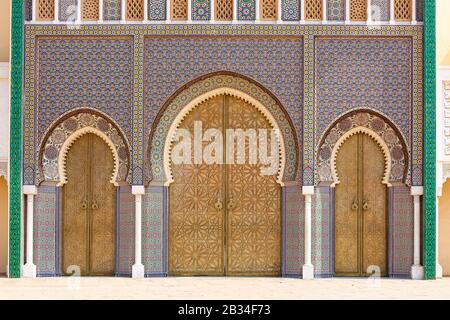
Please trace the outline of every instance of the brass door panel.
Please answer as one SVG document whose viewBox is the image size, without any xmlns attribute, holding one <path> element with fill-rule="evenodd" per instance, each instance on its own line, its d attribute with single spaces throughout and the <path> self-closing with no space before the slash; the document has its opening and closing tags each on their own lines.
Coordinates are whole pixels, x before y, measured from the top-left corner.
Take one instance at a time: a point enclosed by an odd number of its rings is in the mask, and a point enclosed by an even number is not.
<svg viewBox="0 0 450 320">
<path fill-rule="evenodd" d="M 193 147 L 191 155 L 192 164 L 175 164 L 172 157 L 172 167 L 173 181 L 169 189 L 169 273 L 173 275 L 224 275 L 224 231 L 223 184 L 223 165 L 201 163 L 195 164 Z M 186 116 L 179 128 L 188 130 L 194 137 L 194 121 L 202 121 L 203 131 L 212 128 L 221 129 L 223 125 L 223 95 L 211 99 L 203 103 Z"/>
<path fill-rule="evenodd" d="M 255 163 L 250 165 L 249 156 L 249 144 L 246 142 L 245 153 L 246 159 L 245 164 L 227 164 L 227 241 L 227 275 L 279 275 L 281 267 L 281 256 L 280 186 L 276 180 L 276 172 L 271 175 L 262 175 L 261 170 L 262 165 L 258 156 Z M 237 98 L 228 97 L 228 107 L 227 128 L 242 129 L 267 129 L 269 139 L 272 127 L 267 119 L 251 105 Z M 234 141 L 227 141 L 228 146 Z"/>
<path fill-rule="evenodd" d="M 380 148 L 375 141 L 367 135 L 363 135 L 363 147 L 362 158 L 363 168 L 362 172 L 363 176 L 363 204 L 362 208 L 363 226 L 363 267 L 362 271 L 366 273 L 369 266 L 379 266 L 381 275 L 387 275 L 387 193 L 386 186 L 381 182 L 384 176 L 385 164 L 384 156 Z"/>
<path fill-rule="evenodd" d="M 96 135 L 91 135 L 92 142 L 91 147 L 91 188 L 90 192 L 91 198 L 90 204 L 91 232 L 90 245 L 91 243 L 90 254 L 90 274 L 111 275 L 114 273 L 115 251 L 115 186 L 110 182 L 114 166 L 114 162 L 112 154 L 107 144 Z"/>
<path fill-rule="evenodd" d="M 66 165 L 67 175 L 67 182 L 63 189 L 62 236 L 62 268 L 64 273 L 68 271 L 69 266 L 80 266 L 81 275 L 112 275 L 114 271 L 115 235 L 115 187 L 110 181 L 114 165 L 111 151 L 104 141 L 94 134 L 87 134 L 78 139 L 73 145 L 68 153 Z"/>
<path fill-rule="evenodd" d="M 347 140 L 341 147 L 338 153 L 336 161 L 336 167 L 340 182 L 335 188 L 335 273 L 338 275 L 350 275 L 359 274 L 359 245 L 358 232 L 359 228 L 358 221 L 359 214 L 358 183 L 358 135 L 354 135 Z"/>
<path fill-rule="evenodd" d="M 384 156 L 380 148 L 372 138 L 365 134 L 360 133 L 350 137 L 339 150 L 336 162 L 337 170 L 340 182 L 335 189 L 335 273 L 339 276 L 365 276 L 369 266 L 378 266 L 382 275 L 386 274 L 387 264 L 387 242 L 386 187 L 382 182 L 385 166 Z"/>
<path fill-rule="evenodd" d="M 89 188 L 90 179 L 88 174 L 89 170 L 88 151 L 89 147 L 89 137 L 86 135 L 78 139 L 71 147 L 66 160 L 67 182 L 63 188 L 62 229 L 62 272 L 67 272 L 69 267 L 73 265 L 80 267 L 81 274 L 84 275 L 89 272 L 89 237 L 88 221 L 89 221 L 87 191 Z"/>
<path fill-rule="evenodd" d="M 280 188 L 274 176 L 260 176 L 260 163 L 245 165 L 202 164 L 195 164 L 193 150 L 191 154 L 193 164 L 175 164 L 173 160 L 174 150 L 172 150 L 172 172 L 174 180 L 169 188 L 169 274 L 174 275 L 276 275 L 280 274 L 281 236 L 280 207 Z M 202 120 L 203 132 L 211 128 L 217 129 L 223 133 L 225 149 L 227 144 L 225 128 L 271 128 L 269 123 L 258 110 L 242 100 L 223 95 L 208 100 L 197 107 L 184 118 L 179 128 L 186 129 L 193 135 L 194 121 Z M 203 147 L 207 146 L 211 142 L 203 142 Z M 221 153 L 225 163 L 225 152 Z"/>
</svg>

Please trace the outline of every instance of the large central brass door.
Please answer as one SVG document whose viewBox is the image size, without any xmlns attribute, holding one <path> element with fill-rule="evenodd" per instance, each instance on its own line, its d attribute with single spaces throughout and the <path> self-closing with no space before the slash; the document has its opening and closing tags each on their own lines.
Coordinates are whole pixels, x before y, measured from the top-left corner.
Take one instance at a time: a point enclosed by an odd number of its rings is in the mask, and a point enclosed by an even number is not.
<svg viewBox="0 0 450 320">
<path fill-rule="evenodd" d="M 67 182 L 63 189 L 62 232 L 62 270 L 65 274 L 74 270 L 73 266 L 79 266 L 82 275 L 110 275 L 114 274 L 115 232 L 115 187 L 110 181 L 114 167 L 113 157 L 111 151 L 105 142 L 95 134 L 86 134 L 77 140 L 70 149 L 67 159 Z"/>
<path fill-rule="evenodd" d="M 387 219 L 386 186 L 382 183 L 385 167 L 385 162 L 383 154 L 380 148 L 374 140 L 366 134 L 361 133 L 352 136 L 343 144 L 338 153 L 336 166 L 340 182 L 335 189 L 335 273 L 339 276 L 365 276 L 379 269 L 381 275 L 385 275 L 387 271 Z"/>
<path fill-rule="evenodd" d="M 279 275 L 281 255 L 280 187 L 274 175 L 262 175 L 259 160 L 250 165 L 248 160 L 243 164 L 209 164 L 204 161 L 195 163 L 196 152 L 192 151 L 192 164 L 176 164 L 172 161 L 173 181 L 169 188 L 169 271 L 171 275 Z M 210 129 L 217 129 L 223 136 L 223 152 L 217 155 L 226 162 L 225 152 L 233 141 L 227 140 L 225 129 L 243 129 L 272 129 L 271 125 L 259 111 L 245 101 L 226 95 L 222 95 L 211 99 L 201 104 L 185 117 L 179 128 L 186 129 L 193 134 L 196 121 L 201 121 L 203 133 Z M 211 141 L 203 142 L 203 153 L 209 153 Z M 245 153 L 248 157 L 249 146 L 247 142 Z"/>
</svg>

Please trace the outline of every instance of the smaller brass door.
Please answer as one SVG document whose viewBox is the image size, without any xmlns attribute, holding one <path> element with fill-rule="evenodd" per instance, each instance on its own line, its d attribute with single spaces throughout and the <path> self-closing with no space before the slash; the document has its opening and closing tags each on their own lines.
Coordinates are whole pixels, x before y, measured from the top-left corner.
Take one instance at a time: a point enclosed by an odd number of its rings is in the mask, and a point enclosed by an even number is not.
<svg viewBox="0 0 450 320">
<path fill-rule="evenodd" d="M 110 181 L 114 167 L 113 159 L 111 151 L 104 141 L 95 134 L 86 134 L 77 140 L 70 149 L 66 162 L 67 182 L 63 188 L 62 233 L 62 271 L 69 274 L 74 270 L 73 266 L 79 266 L 82 275 L 110 275 L 114 274 L 115 234 L 115 187 Z"/>
<path fill-rule="evenodd" d="M 387 271 L 387 213 L 386 186 L 382 183 L 385 167 L 384 157 L 380 148 L 374 140 L 366 134 L 360 133 L 349 138 L 342 146 L 339 151 L 336 162 L 337 171 L 340 182 L 335 189 L 335 275 L 340 276 L 365 276 L 378 269 L 381 276 L 386 275 Z"/>
</svg>

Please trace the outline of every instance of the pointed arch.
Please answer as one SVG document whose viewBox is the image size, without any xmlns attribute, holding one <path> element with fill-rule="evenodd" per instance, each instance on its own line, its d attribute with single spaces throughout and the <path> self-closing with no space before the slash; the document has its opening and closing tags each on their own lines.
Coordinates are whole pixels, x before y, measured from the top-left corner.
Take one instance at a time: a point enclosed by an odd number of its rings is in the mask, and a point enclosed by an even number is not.
<svg viewBox="0 0 450 320">
<path fill-rule="evenodd" d="M 391 172 L 391 157 L 389 149 L 387 145 L 381 137 L 377 133 L 372 130 L 361 126 L 359 126 L 348 131 L 342 136 L 339 139 L 334 146 L 331 157 L 331 165 L 333 181 L 332 187 L 340 183 L 336 164 L 337 156 L 339 152 L 342 145 L 351 137 L 356 134 L 361 133 L 365 134 L 372 138 L 377 144 L 380 148 L 383 154 L 385 162 L 385 168 L 382 183 L 390 186 L 389 180 Z"/>
<path fill-rule="evenodd" d="M 342 145 L 350 136 L 360 132 L 368 135 L 373 138 L 382 149 L 385 156 L 385 160 L 389 162 L 386 167 L 385 177 L 382 182 L 388 185 L 392 182 L 403 182 L 410 185 L 410 174 L 409 151 L 403 136 L 393 123 L 383 116 L 371 110 L 362 109 L 354 110 L 343 115 L 326 130 L 318 145 L 316 156 L 318 165 L 318 181 L 329 183 L 335 185 L 339 180 L 336 173 L 335 161 L 337 152 Z"/>
<path fill-rule="evenodd" d="M 129 145 L 124 135 L 116 124 L 106 116 L 96 111 L 89 109 L 80 109 L 69 113 L 63 116 L 50 127 L 42 141 L 39 156 L 39 162 L 40 170 L 38 179 L 40 182 L 45 181 L 52 181 L 61 186 L 66 183 L 65 163 L 67 154 L 70 148 L 76 140 L 87 133 L 91 133 L 95 134 L 105 141 L 112 152 L 115 164 L 114 169 L 114 173 L 110 181 L 116 185 L 118 182 L 127 180 L 129 169 L 130 158 L 129 153 Z"/>
<path fill-rule="evenodd" d="M 200 77 L 190 82 L 181 88 L 170 97 L 157 117 L 149 133 L 146 156 L 146 173 L 149 180 L 165 184 L 170 183 L 170 171 L 166 165 L 170 147 L 170 136 L 180 121 L 187 113 L 204 100 L 220 94 L 227 94 L 235 96 L 246 101 L 262 112 L 275 128 L 279 128 L 283 146 L 284 153 L 283 157 L 284 161 L 282 171 L 279 176 L 279 181 L 295 181 L 298 172 L 299 158 L 299 146 L 296 134 L 289 116 L 275 96 L 253 80 L 235 73 L 227 72 L 217 72 Z"/>
<path fill-rule="evenodd" d="M 96 135 L 102 139 L 108 146 L 112 153 L 113 157 L 114 165 L 113 172 L 111 177 L 110 182 L 116 186 L 117 186 L 117 180 L 119 164 L 119 158 L 118 153 L 114 144 L 109 137 L 99 130 L 90 126 L 86 126 L 78 130 L 71 134 L 63 144 L 59 153 L 58 160 L 58 171 L 60 180 L 57 186 L 62 186 L 67 183 L 67 175 L 66 168 L 67 156 L 72 146 L 78 139 L 87 134 L 91 133 Z"/>
<path fill-rule="evenodd" d="M 208 92 L 195 98 L 181 110 L 175 119 L 169 129 L 164 146 L 164 168 L 166 179 L 165 185 L 169 185 L 173 180 L 171 165 L 171 150 L 172 150 L 175 133 L 186 116 L 193 110 L 202 103 L 214 97 L 222 95 L 229 95 L 241 99 L 256 108 L 269 122 L 276 131 L 279 148 L 279 155 L 280 153 L 278 171 L 276 175 L 277 181 L 280 185 L 283 185 L 283 179 L 285 167 L 285 146 L 283 136 L 280 127 L 272 115 L 259 101 L 242 91 L 233 88 L 224 87 L 215 89 Z"/>
</svg>

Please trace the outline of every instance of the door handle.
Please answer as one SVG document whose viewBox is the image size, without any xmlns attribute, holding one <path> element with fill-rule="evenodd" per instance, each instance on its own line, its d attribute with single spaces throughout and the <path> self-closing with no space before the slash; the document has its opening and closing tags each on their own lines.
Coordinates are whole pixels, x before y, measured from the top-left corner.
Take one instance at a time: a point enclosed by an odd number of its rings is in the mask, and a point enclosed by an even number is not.
<svg viewBox="0 0 450 320">
<path fill-rule="evenodd" d="M 88 205 L 86 200 L 84 200 L 83 202 L 82 200 L 81 207 L 84 211 L 85 210 L 87 209 Z"/>
<path fill-rule="evenodd" d="M 218 198 L 215 204 L 215 208 L 218 210 L 221 210 L 223 207 L 222 199 Z"/>
<path fill-rule="evenodd" d="M 369 209 L 369 205 L 367 200 L 364 200 L 363 203 L 363 207 L 362 207 L 364 211 L 368 210 Z"/>
<path fill-rule="evenodd" d="M 358 210 L 359 206 L 357 201 L 355 200 L 354 200 L 351 206 L 351 209 L 354 211 Z"/>
<path fill-rule="evenodd" d="M 232 210 L 234 207 L 233 199 L 231 197 L 228 203 L 227 208 L 230 210 Z"/>
<path fill-rule="evenodd" d="M 96 201 L 93 201 L 92 206 L 91 206 L 93 210 L 97 210 L 99 207 Z"/>
</svg>

